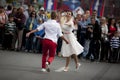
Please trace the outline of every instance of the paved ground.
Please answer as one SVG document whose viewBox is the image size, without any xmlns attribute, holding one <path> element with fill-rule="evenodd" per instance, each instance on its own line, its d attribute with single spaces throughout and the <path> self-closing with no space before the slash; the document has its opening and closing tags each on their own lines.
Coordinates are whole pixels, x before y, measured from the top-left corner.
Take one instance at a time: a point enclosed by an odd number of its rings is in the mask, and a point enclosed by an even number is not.
<svg viewBox="0 0 120 80">
<path fill-rule="evenodd" d="M 0 80 L 120 80 L 120 64 L 113 64 L 102 62 L 103 63 L 97 62 L 91 62 L 83 60 L 79 62 L 81 62 L 81 64 L 80 68 L 76 73 L 75 69 L 75 65 L 73 60 L 72 59 L 70 65 L 70 69 L 68 72 L 64 72 L 59 70 L 61 70 L 65 64 L 65 58 L 55 57 L 55 59 L 53 63 L 51 65 L 51 72 L 49 73 L 44 73 L 40 71 L 41 67 L 41 54 L 37 54 L 21 52 L 9 51 L 4 51 L 0 50 Z M 59 71 L 61 72 L 55 72 L 58 71 Z"/>
</svg>

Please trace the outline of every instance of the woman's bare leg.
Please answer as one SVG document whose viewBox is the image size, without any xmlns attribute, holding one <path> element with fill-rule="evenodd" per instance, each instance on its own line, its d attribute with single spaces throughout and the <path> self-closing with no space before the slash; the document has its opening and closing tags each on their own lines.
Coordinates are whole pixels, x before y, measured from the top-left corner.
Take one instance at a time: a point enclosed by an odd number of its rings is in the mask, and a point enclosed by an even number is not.
<svg viewBox="0 0 120 80">
<path fill-rule="evenodd" d="M 66 59 L 66 63 L 64 71 L 68 71 L 68 66 L 70 61 L 70 57 L 67 57 Z"/>
<path fill-rule="evenodd" d="M 78 65 L 79 63 L 77 55 L 73 54 L 74 62 L 75 60 L 76 68 L 78 68 L 80 66 Z"/>
</svg>

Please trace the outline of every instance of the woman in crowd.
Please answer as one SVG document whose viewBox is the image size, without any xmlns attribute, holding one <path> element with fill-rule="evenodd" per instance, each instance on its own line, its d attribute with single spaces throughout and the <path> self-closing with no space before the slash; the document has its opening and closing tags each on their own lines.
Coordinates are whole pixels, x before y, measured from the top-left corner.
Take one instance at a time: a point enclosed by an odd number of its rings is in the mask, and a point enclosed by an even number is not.
<svg viewBox="0 0 120 80">
<path fill-rule="evenodd" d="M 108 30 L 107 21 L 105 17 L 102 17 L 101 20 L 101 26 L 100 24 L 102 32 L 101 33 L 101 48 L 100 61 L 107 60 L 108 58 Z"/>
<path fill-rule="evenodd" d="M 115 24 L 115 19 L 114 18 L 110 18 L 108 21 L 108 31 L 109 41 L 110 43 L 111 39 L 116 31 L 117 31 L 116 22 Z M 109 42 L 109 53 L 110 53 L 109 57 L 108 62 L 111 62 L 110 58 L 112 51 L 111 53 L 110 44 Z"/>
<path fill-rule="evenodd" d="M 37 23 L 36 12 L 34 11 L 32 12 L 31 12 L 30 16 L 27 21 L 26 26 L 27 32 L 29 32 L 37 27 Z M 34 32 L 33 34 L 31 34 L 27 39 L 26 37 L 26 42 L 25 49 L 26 47 L 26 52 L 31 52 L 34 46 L 33 45 L 33 40 L 35 36 Z"/>
</svg>

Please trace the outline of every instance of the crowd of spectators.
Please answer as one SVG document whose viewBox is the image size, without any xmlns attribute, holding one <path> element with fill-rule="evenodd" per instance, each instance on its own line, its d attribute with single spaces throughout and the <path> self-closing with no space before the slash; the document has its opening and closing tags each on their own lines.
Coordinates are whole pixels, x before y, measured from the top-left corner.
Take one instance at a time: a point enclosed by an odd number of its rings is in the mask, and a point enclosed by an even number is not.
<svg viewBox="0 0 120 80">
<path fill-rule="evenodd" d="M 102 17 L 98 17 L 97 15 L 97 11 L 95 9 L 92 14 L 91 16 L 89 10 L 86 10 L 84 14 L 81 14 L 79 11 L 75 14 L 73 15 L 74 23 L 74 27 L 75 27 L 73 32 L 76 36 L 76 37 L 79 42 L 84 48 L 84 52 L 80 55 L 77 57 L 82 58 L 84 58 L 93 61 L 99 61 L 116 62 L 120 61 L 120 20 L 116 20 L 115 18 L 107 18 L 103 16 Z M 2 49 L 3 50 L 22 51 L 28 52 L 29 53 L 33 52 L 34 53 L 41 53 L 42 51 L 41 46 L 42 48 L 42 40 L 44 36 L 44 30 L 38 32 L 30 35 L 27 39 L 26 37 L 26 33 L 36 28 L 43 23 L 50 19 L 50 10 L 49 12 L 47 11 L 42 7 L 37 11 L 35 9 L 33 5 L 28 5 L 28 9 L 23 6 L 18 7 L 20 8 L 14 7 L 11 5 L 9 5 L 5 8 L 1 6 L 0 7 L 0 42 Z M 57 21 L 61 24 L 63 24 L 65 20 L 66 11 L 65 11 L 59 10 L 61 11 L 57 11 L 58 15 L 58 19 Z M 56 53 L 59 56 L 61 56 L 60 51 L 61 51 L 62 41 L 59 37 L 58 44 L 58 45 Z"/>
</svg>

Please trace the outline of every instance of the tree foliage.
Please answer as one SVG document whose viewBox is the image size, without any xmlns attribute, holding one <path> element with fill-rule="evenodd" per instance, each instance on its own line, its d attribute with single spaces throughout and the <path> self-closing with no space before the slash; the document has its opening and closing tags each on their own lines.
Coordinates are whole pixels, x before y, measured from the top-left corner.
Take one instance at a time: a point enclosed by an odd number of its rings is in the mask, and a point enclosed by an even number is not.
<svg viewBox="0 0 120 80">
<path fill-rule="evenodd" d="M 17 0 L 6 0 L 7 3 L 12 3 L 14 1 L 19 1 Z"/>
</svg>

